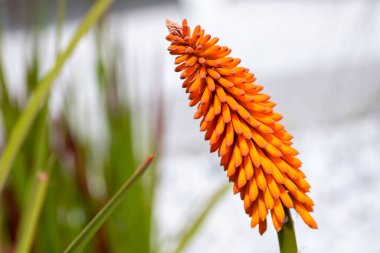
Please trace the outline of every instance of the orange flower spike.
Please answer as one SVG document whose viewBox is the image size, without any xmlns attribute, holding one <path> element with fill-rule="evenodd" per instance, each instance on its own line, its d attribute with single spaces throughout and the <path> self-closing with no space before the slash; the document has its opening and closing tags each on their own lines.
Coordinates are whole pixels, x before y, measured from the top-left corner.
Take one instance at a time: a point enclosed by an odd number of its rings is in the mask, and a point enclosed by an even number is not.
<svg viewBox="0 0 380 253">
<path fill-rule="evenodd" d="M 313 210 L 314 202 L 307 194 L 310 188 L 309 184 L 305 179 L 305 175 L 300 169 L 302 163 L 297 157 L 298 151 L 291 146 L 293 136 L 289 134 L 279 122 L 282 118 L 281 114 L 274 112 L 275 103 L 269 100 L 270 96 L 261 92 L 264 87 L 255 83 L 256 77 L 246 68 L 239 66 L 241 59 L 229 57 L 231 51 L 228 47 L 218 45 L 219 38 L 213 38 L 197 25 L 192 33 L 185 19 L 181 25 L 167 19 L 166 24 L 170 34 L 165 38 L 172 43 L 168 48 L 170 54 L 177 55 L 174 62 L 177 66 L 174 71 L 181 72 L 180 78 L 185 79 L 182 86 L 189 94 L 190 106 L 199 105 L 194 118 L 202 118 L 200 126 L 201 131 L 206 131 L 205 139 L 210 141 L 210 152 L 217 151 L 221 159 L 220 163 L 226 171 L 230 181 L 234 184 L 234 193 L 240 193 L 240 197 L 243 201 L 245 211 L 251 218 L 251 228 L 258 227 L 261 235 L 267 230 L 267 218 L 269 213 L 275 230 L 280 231 L 286 218 L 284 208 L 294 208 L 308 226 L 312 228 L 317 228 L 317 224 L 310 214 Z"/>
</svg>

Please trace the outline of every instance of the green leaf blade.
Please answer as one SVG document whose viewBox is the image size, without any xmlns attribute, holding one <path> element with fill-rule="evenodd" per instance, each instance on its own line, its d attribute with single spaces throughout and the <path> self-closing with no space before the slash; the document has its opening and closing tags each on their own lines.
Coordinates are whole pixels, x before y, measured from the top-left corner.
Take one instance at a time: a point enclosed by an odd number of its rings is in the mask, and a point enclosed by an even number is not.
<svg viewBox="0 0 380 253">
<path fill-rule="evenodd" d="M 131 177 L 127 179 L 123 185 L 119 190 L 107 203 L 98 213 L 72 242 L 67 248 L 64 252 L 67 253 L 74 253 L 81 252 L 83 249 L 98 230 L 121 203 L 125 194 L 129 189 L 146 170 L 152 162 L 155 156 L 149 156 L 146 160 L 135 172 Z"/>
</svg>

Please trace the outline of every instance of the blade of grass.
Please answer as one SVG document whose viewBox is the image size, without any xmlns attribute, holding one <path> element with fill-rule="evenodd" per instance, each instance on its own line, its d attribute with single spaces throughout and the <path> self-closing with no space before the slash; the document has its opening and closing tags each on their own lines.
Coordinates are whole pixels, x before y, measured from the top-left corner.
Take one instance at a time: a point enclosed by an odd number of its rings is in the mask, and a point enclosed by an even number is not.
<svg viewBox="0 0 380 253">
<path fill-rule="evenodd" d="M 41 211 L 41 216 L 37 228 L 36 234 L 33 243 L 33 252 L 61 252 L 65 244 L 63 242 L 69 232 L 65 231 L 65 226 L 61 223 L 58 217 L 59 210 L 62 210 L 62 198 L 67 196 L 71 192 L 74 187 L 60 182 L 64 180 L 62 173 L 63 170 L 60 166 L 60 162 L 56 162 L 51 170 L 49 177 L 49 186 L 47 191 L 43 208 Z M 65 189 L 65 194 L 62 194 L 62 189 Z"/>
<path fill-rule="evenodd" d="M 37 176 L 34 181 L 27 205 L 22 216 L 21 223 L 21 228 L 18 236 L 16 249 L 16 253 L 26 253 L 30 251 L 38 222 L 44 201 L 46 194 L 49 176 L 52 167 L 54 163 L 55 159 L 53 155 L 51 155 L 48 160 L 45 169 L 37 173 Z"/>
<path fill-rule="evenodd" d="M 57 5 L 56 12 L 57 10 L 56 21 L 56 51 L 58 57 L 59 53 L 59 52 L 61 44 L 61 39 L 62 31 L 66 14 L 66 4 L 67 6 L 66 0 L 59 0 L 57 1 Z"/>
<path fill-rule="evenodd" d="M 0 105 L 2 108 L 0 109 L 6 109 L 8 108 L 4 108 L 5 106 L 9 107 L 9 104 L 10 102 L 8 93 L 7 88 L 6 80 L 3 62 L 2 48 L 3 30 L 2 26 L 2 22 L 0 19 Z"/>
<path fill-rule="evenodd" d="M 37 86 L 36 90 L 29 99 L 25 109 L 12 130 L 11 134 L 3 154 L 0 159 L 0 193 L 3 188 L 11 168 L 13 165 L 14 161 L 37 114 L 45 103 L 48 97 L 54 80 L 59 73 L 66 61 L 72 54 L 78 43 L 81 39 L 88 31 L 101 17 L 114 0 L 98 0 L 89 11 L 86 16 L 77 29 L 74 35 L 70 41 L 66 49 L 58 56 L 54 66 L 42 79 Z"/>
<path fill-rule="evenodd" d="M 137 252 L 146 253 L 150 252 L 150 235 L 151 235 L 149 218 L 150 214 L 149 192 L 147 191 L 148 185 L 147 179 L 152 171 L 151 168 L 143 180 L 136 183 L 133 188 L 126 193 L 125 200 L 115 212 L 107 223 L 106 228 L 106 234 L 110 252 L 118 253 L 129 252 Z M 110 111 L 109 115 L 110 137 L 110 154 L 109 159 L 106 163 L 104 173 L 106 179 L 108 196 L 112 196 L 124 182 L 124 179 L 133 174 L 133 170 L 136 166 L 137 160 L 134 150 L 134 145 L 136 145 L 136 136 L 132 127 L 134 119 L 130 108 L 114 107 L 114 111 Z M 119 240 L 120 236 L 124 238 L 122 241 Z M 123 220 L 123 226 L 119 223 Z"/>
<path fill-rule="evenodd" d="M 278 236 L 280 251 L 282 253 L 297 253 L 298 250 L 297 247 L 295 232 L 292 218 L 290 212 L 288 208 L 285 208 L 285 213 L 288 218 L 288 222 L 284 223 L 282 229 L 278 232 Z"/>
<path fill-rule="evenodd" d="M 215 192 L 206 203 L 207 203 L 206 207 L 201 211 L 197 217 L 192 225 L 185 231 L 183 233 L 177 247 L 173 252 L 178 253 L 183 252 L 184 250 L 191 241 L 195 236 L 202 226 L 206 220 L 208 216 L 216 205 L 230 188 L 229 185 L 223 185 L 223 186 L 216 190 Z"/>
<path fill-rule="evenodd" d="M 0 92 L 1 104 L 5 104 L 3 103 L 9 104 L 9 98 L 6 83 L 5 76 L 2 59 L 2 54 L 0 49 Z"/>
<path fill-rule="evenodd" d="M 155 156 L 149 156 L 146 160 L 135 172 L 131 177 L 127 179 L 121 187 L 98 213 L 72 242 L 66 249 L 64 252 L 66 253 L 81 252 L 86 245 L 93 236 L 120 204 L 122 201 L 125 194 L 128 190 L 136 181 L 146 170 L 152 162 Z"/>
</svg>

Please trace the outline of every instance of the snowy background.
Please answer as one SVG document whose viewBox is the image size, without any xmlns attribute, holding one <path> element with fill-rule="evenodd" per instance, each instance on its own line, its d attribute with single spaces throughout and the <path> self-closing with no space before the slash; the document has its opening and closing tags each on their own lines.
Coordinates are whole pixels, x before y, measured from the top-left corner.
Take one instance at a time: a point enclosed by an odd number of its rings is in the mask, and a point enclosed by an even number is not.
<svg viewBox="0 0 380 253">
<path fill-rule="evenodd" d="M 295 136 L 294 143 L 300 154 L 304 170 L 312 187 L 311 196 L 316 203 L 314 216 L 319 226 L 319 230 L 311 230 L 293 213 L 296 226 L 298 245 L 301 252 L 380 252 L 380 247 L 378 242 L 380 221 L 380 111 L 380 1 L 374 1 L 198 1 L 183 0 L 177 5 L 159 5 L 115 14 L 109 18 L 108 37 L 122 45 L 127 68 L 125 75 L 130 85 L 132 104 L 150 111 L 151 101 L 161 89 L 165 103 L 165 136 L 159 169 L 161 180 L 156 202 L 160 239 L 167 249 L 173 248 L 169 239 L 199 210 L 212 192 L 228 181 L 215 155 L 209 155 L 209 144 L 203 140 L 203 134 L 199 132 L 199 122 L 193 120 L 194 109 L 187 106 L 187 98 L 173 64 L 174 58 L 165 51 L 169 43 L 164 39 L 167 33 L 163 22 L 167 18 L 180 22 L 185 16 L 192 28 L 199 23 L 209 34 L 220 38 L 220 44 L 229 46 L 233 50 L 232 55 L 242 59 L 242 65 L 249 68 L 258 78 L 258 82 L 277 104 L 276 110 L 284 115 L 283 123 L 291 134 Z M 218 205 L 187 252 L 278 252 L 277 237 L 270 221 L 265 236 L 260 236 L 257 230 L 250 230 L 250 221 L 244 212 L 242 202 L 238 196 L 232 196 L 232 190 Z M 59 79 L 52 100 L 53 112 L 63 106 L 60 95 L 68 83 L 76 83 L 78 125 L 86 134 L 97 140 L 104 138 L 99 102 L 99 93 L 95 88 L 94 76 L 86 74 L 94 59 L 91 53 L 95 45 L 91 33 L 80 45 Z M 3 39 L 3 55 L 13 62 L 7 65 L 12 91 L 22 97 L 23 70 L 14 66 L 21 66 L 28 47 L 25 43 L 25 34 L 18 30 L 7 32 Z M 43 72 L 52 64 L 54 57 L 54 27 L 46 29 L 46 47 L 40 52 L 45 55 L 43 63 Z M 78 22 L 74 20 L 68 23 L 63 38 L 65 44 Z"/>
</svg>

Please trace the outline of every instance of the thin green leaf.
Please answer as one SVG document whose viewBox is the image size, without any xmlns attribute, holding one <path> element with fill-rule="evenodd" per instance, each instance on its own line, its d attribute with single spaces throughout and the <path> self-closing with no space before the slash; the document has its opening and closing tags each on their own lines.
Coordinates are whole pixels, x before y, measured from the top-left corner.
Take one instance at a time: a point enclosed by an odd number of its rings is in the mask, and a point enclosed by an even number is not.
<svg viewBox="0 0 380 253">
<path fill-rule="evenodd" d="M 146 160 L 135 172 L 130 178 L 128 178 L 122 186 L 113 196 L 107 203 L 98 213 L 72 242 L 67 248 L 64 252 L 67 253 L 81 252 L 83 249 L 98 230 L 122 202 L 125 194 L 128 190 L 136 181 L 146 170 L 152 162 L 155 156 L 149 156 Z"/>
<path fill-rule="evenodd" d="M 101 17 L 111 4 L 113 0 L 100 0 L 95 3 L 77 29 L 66 49 L 58 56 L 54 66 L 42 79 L 37 86 L 36 90 L 31 96 L 21 116 L 12 130 L 9 140 L 0 160 L 0 191 L 1 193 L 11 168 L 28 132 L 38 113 L 47 100 L 54 80 L 64 65 L 67 60 L 72 54 L 78 43 L 81 39 L 96 22 L 98 22 Z"/>
<path fill-rule="evenodd" d="M 56 23 L 56 35 L 55 33 L 56 39 L 56 52 L 58 56 L 61 45 L 62 29 L 63 31 L 64 22 L 66 15 L 66 4 L 67 6 L 66 0 L 58 0 L 57 3 L 57 7 L 56 12 L 57 10 Z"/>
<path fill-rule="evenodd" d="M 208 216 L 216 205 L 230 188 L 229 185 L 224 185 L 218 189 L 211 197 L 206 203 L 208 203 L 207 204 L 204 209 L 200 212 L 194 220 L 195 220 L 191 226 L 185 231 L 183 233 L 177 247 L 173 252 L 178 253 L 182 252 L 196 235 L 206 220 Z"/>
<path fill-rule="evenodd" d="M 0 97 L 1 101 L 0 103 L 1 105 L 5 104 L 9 104 L 9 97 L 6 84 L 5 76 L 2 59 L 2 55 L 0 51 Z"/>
<path fill-rule="evenodd" d="M 16 249 L 16 253 L 26 253 L 30 251 L 38 222 L 43 204 L 45 199 L 47 188 L 49 176 L 50 172 L 55 160 L 54 156 L 51 155 L 44 170 L 38 172 L 36 177 L 34 180 L 27 204 L 22 215 L 21 224 L 21 228 L 18 237 Z"/>
<path fill-rule="evenodd" d="M 10 101 L 8 92 L 7 87 L 5 73 L 3 65 L 3 57 L 1 48 L 2 46 L 2 34 L 3 32 L 2 23 L 0 19 L 0 105 L 2 108 L 0 109 L 8 109 L 3 107 L 5 107 L 5 106 L 9 107 L 9 105 Z"/>
<path fill-rule="evenodd" d="M 294 227 L 292 218 L 290 212 L 288 208 L 285 208 L 285 213 L 288 218 L 288 222 L 284 223 L 282 228 L 278 233 L 278 238 L 279 242 L 280 250 L 281 253 L 297 253 L 297 245 Z"/>
</svg>

